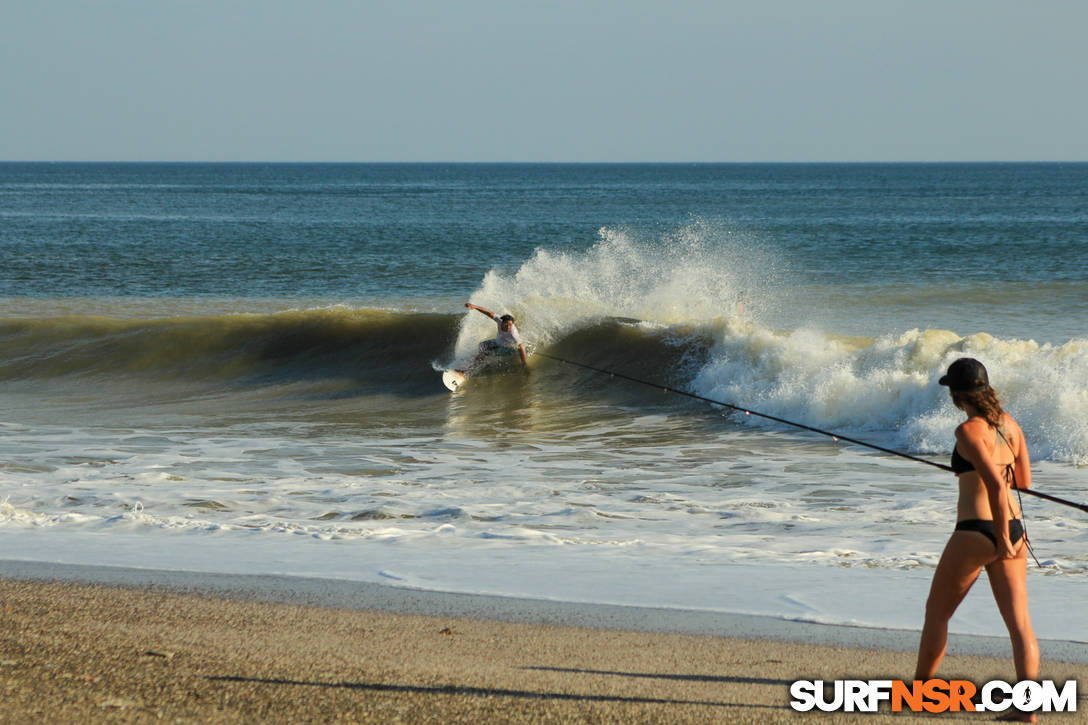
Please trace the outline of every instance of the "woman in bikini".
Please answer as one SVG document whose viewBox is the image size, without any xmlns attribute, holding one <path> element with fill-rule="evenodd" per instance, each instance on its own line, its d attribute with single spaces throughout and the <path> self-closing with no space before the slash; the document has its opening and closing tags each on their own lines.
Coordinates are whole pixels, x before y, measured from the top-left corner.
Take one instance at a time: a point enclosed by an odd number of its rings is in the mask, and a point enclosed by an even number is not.
<svg viewBox="0 0 1088 725">
<path fill-rule="evenodd" d="M 953 403 L 967 414 L 967 420 L 957 427 L 951 465 L 958 478 L 957 524 L 938 563 L 928 598 L 918 655 L 915 680 L 933 679 L 946 650 L 948 622 L 984 567 L 995 599 L 1010 635 L 1017 678 L 1021 681 L 1038 679 L 1039 651 L 1030 620 L 1026 587 L 1027 552 L 1019 505 L 1011 493 L 1012 486 L 1027 489 L 1031 483 L 1030 460 L 1023 433 L 1016 421 L 1003 411 L 982 364 L 968 357 L 954 362 L 939 382 L 949 387 Z M 1035 722 L 1034 715 L 1011 710 L 1006 718 Z"/>
</svg>

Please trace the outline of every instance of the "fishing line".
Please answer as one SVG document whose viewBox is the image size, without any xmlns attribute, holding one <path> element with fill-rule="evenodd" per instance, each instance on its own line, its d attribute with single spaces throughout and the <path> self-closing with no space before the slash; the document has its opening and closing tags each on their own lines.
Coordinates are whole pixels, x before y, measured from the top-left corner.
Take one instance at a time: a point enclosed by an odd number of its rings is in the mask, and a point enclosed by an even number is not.
<svg viewBox="0 0 1088 725">
<path fill-rule="evenodd" d="M 613 371 L 574 361 L 538 351 L 533 355 L 547 358 L 555 361 L 661 390 L 667 393 L 673 393 L 704 402 L 741 412 L 748 416 L 754 416 L 829 437 L 836 441 L 843 441 L 935 467 L 944 471 L 953 472 L 951 466 L 836 433 L 710 398 Z M 1031 489 L 1025 489 L 1013 486 L 1015 490 L 1056 503 L 1072 507 L 1088 513 L 1088 504 L 1082 504 Z"/>
</svg>

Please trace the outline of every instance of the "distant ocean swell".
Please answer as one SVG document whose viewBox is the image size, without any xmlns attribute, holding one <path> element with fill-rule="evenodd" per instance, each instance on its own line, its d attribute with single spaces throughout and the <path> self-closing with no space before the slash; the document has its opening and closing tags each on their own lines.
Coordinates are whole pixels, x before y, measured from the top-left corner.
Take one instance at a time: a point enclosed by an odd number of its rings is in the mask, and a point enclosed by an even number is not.
<svg viewBox="0 0 1088 725">
<path fill-rule="evenodd" d="M 982 332 L 965 338 L 943 330 L 912 330 L 879 338 L 846 337 L 805 329 L 777 331 L 742 315 L 668 325 L 625 318 L 571 316 L 562 326 L 543 331 L 535 325 L 532 305 L 522 305 L 525 329 L 540 351 L 804 423 L 897 445 L 913 452 L 936 453 L 948 451 L 951 431 L 962 416 L 936 381 L 939 371 L 958 356 L 969 355 L 984 360 L 1003 399 L 1025 427 L 1036 458 L 1088 466 L 1088 340 L 1072 340 L 1062 345 L 998 339 Z M 241 386 L 345 382 L 353 395 L 396 394 L 414 397 L 443 394 L 434 369 L 469 360 L 477 342 L 493 334 L 493 324 L 480 316 L 402 312 L 338 307 L 280 313 L 148 319 L 77 317 L 0 320 L 0 380 L 49 381 L 58 377 L 122 382 L 131 378 L 200 385 L 220 383 Z M 533 381 L 548 396 L 614 394 L 618 382 L 539 356 Z M 649 393 L 624 382 L 625 403 L 635 404 Z"/>
</svg>

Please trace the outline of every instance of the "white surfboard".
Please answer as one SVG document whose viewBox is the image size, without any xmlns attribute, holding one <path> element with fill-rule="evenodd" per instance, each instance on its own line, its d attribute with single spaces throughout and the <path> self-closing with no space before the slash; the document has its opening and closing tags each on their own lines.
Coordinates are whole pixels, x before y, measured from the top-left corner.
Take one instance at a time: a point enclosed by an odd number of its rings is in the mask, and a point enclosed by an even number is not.
<svg viewBox="0 0 1088 725">
<path fill-rule="evenodd" d="M 448 390 L 455 391 L 459 389 L 465 382 L 467 378 L 464 374 L 456 370 L 445 370 L 442 375 L 442 379 L 443 383 Z"/>
</svg>

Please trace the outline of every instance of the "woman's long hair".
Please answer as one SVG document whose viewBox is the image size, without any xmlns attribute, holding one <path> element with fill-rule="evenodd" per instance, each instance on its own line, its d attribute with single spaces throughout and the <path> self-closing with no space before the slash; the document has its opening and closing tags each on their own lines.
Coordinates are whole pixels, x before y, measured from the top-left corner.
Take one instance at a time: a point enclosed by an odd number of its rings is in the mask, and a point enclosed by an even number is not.
<svg viewBox="0 0 1088 725">
<path fill-rule="evenodd" d="M 983 389 L 978 391 L 951 391 L 952 402 L 960 409 L 964 409 L 965 403 L 973 406 L 992 428 L 999 428 L 1004 412 L 996 393 L 992 387 L 987 386 Z"/>
</svg>

